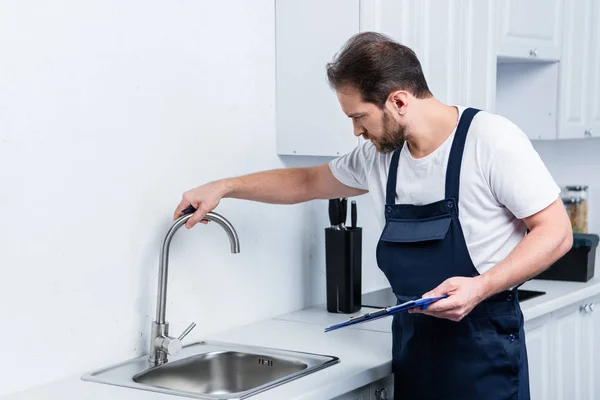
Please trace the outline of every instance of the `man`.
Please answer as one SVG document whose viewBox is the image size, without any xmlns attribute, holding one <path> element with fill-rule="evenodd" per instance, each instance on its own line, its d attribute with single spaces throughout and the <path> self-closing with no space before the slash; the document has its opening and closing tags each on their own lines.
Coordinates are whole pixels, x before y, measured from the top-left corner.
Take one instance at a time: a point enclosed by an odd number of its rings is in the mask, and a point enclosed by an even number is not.
<svg viewBox="0 0 600 400">
<path fill-rule="evenodd" d="M 431 94 L 416 56 L 412 50 L 376 33 L 362 33 L 351 38 L 334 61 L 327 66 L 327 75 L 343 110 L 352 120 L 355 135 L 368 139 L 350 153 L 317 167 L 270 170 L 209 183 L 185 193 L 175 213 L 177 218 L 190 205 L 198 209 L 186 224 L 189 229 L 225 197 L 272 203 L 289 204 L 312 200 L 355 196 L 369 192 L 374 199 L 383 229 L 376 251 L 378 266 L 386 276 L 399 301 L 448 294 L 425 310 L 396 314 L 393 319 L 393 371 L 395 375 L 395 399 L 529 399 L 529 377 L 522 315 L 516 295 L 516 286 L 538 274 L 567 252 L 573 243 L 571 225 L 559 197 L 559 189 L 525 135 L 519 128 L 503 117 L 475 109 L 442 104 Z"/>
</svg>

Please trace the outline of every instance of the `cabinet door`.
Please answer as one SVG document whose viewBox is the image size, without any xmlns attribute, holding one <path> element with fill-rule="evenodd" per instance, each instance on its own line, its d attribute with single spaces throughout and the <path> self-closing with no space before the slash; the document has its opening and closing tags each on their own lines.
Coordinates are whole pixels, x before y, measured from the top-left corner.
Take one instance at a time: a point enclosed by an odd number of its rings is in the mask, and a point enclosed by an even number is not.
<svg viewBox="0 0 600 400">
<path fill-rule="evenodd" d="M 337 156 L 350 151 L 358 145 L 358 140 L 353 134 L 352 123 L 342 111 L 335 92 L 328 85 L 325 67 L 351 36 L 359 32 L 360 24 L 360 0 L 305 0 L 301 1 L 289 0 L 276 0 L 276 96 L 277 154 L 286 154 L 322 156 Z"/>
<path fill-rule="evenodd" d="M 591 45 L 590 40 L 592 0 L 581 0 L 576 2 L 567 1 L 565 6 L 562 60 L 560 64 L 559 113 L 559 130 L 558 137 L 562 139 L 583 138 L 587 129 L 587 111 L 589 95 L 588 69 L 591 61 L 590 54 Z"/>
<path fill-rule="evenodd" d="M 551 398 L 550 392 L 551 382 L 551 335 L 550 316 L 546 315 L 525 323 L 525 331 L 528 360 L 530 387 L 531 399 L 547 399 Z"/>
<path fill-rule="evenodd" d="M 561 28 L 563 0 L 503 0 L 498 4 L 501 17 L 499 36 L 499 56 L 519 58 L 530 58 L 544 60 L 561 60 Z M 579 0 L 571 3 L 579 4 Z"/>
<path fill-rule="evenodd" d="M 419 58 L 430 89 L 437 98 L 448 104 L 464 104 L 493 112 L 495 106 L 496 66 L 496 19 L 492 0 L 451 0 L 440 2 L 429 0 L 382 0 L 379 21 L 380 31 L 397 41 L 412 48 Z"/>
<path fill-rule="evenodd" d="M 461 56 L 459 38 L 461 15 L 461 0 L 448 0 L 441 2 L 430 0 L 383 0 L 381 4 L 381 32 L 391 37 L 398 42 L 411 48 L 417 54 L 430 90 L 436 98 L 445 103 L 456 104 L 459 100 L 459 88 L 462 84 L 459 79 L 460 57 Z"/>
<path fill-rule="evenodd" d="M 600 137 L 600 0 L 594 0 L 593 5 L 592 22 L 591 27 L 592 37 L 590 43 L 591 47 L 590 52 L 590 65 L 588 82 L 586 86 L 588 97 L 587 103 L 588 107 L 586 131 L 589 133 L 584 132 L 585 137 Z"/>
<path fill-rule="evenodd" d="M 394 400 L 394 388 L 393 375 L 389 375 L 389 376 L 371 384 L 370 387 L 370 395 L 369 400 Z"/>
<path fill-rule="evenodd" d="M 496 40 L 497 18 L 494 12 L 493 0 L 461 0 L 462 16 L 461 23 L 454 24 L 460 27 L 459 38 L 461 58 L 458 69 L 458 74 L 460 86 L 459 91 L 459 103 L 491 112 L 495 112 L 496 86 Z"/>
<path fill-rule="evenodd" d="M 584 303 L 582 311 L 583 331 L 582 348 L 582 352 L 584 356 L 582 367 L 583 380 L 584 386 L 582 389 L 582 400 L 596 400 L 600 398 L 600 365 L 598 365 L 600 358 L 600 310 L 597 309 L 600 305 L 600 295 Z"/>
<path fill-rule="evenodd" d="M 554 319 L 553 324 L 553 330 L 554 334 L 553 341 L 554 353 L 552 361 L 552 378 L 553 386 L 552 390 L 555 399 L 583 399 L 584 380 L 582 374 L 582 364 L 585 358 L 583 352 L 585 347 L 583 341 L 584 336 L 583 331 L 584 322 L 580 310 L 581 304 L 576 304 L 552 313 Z"/>
<path fill-rule="evenodd" d="M 332 400 L 370 400 L 369 396 L 370 396 L 369 386 L 366 386 L 366 387 L 358 389 L 335 398 Z"/>
</svg>

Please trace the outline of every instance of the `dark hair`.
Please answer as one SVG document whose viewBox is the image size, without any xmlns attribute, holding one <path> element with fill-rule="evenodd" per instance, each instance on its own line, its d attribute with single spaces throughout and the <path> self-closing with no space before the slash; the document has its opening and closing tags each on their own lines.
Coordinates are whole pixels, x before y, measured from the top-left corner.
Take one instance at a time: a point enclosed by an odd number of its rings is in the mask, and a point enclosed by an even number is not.
<svg viewBox="0 0 600 400">
<path fill-rule="evenodd" d="M 426 98 L 432 96 L 426 81 L 419 61 L 413 50 L 392 40 L 388 37 L 382 34 L 374 32 L 364 32 L 352 36 L 346 43 L 333 61 L 327 64 L 327 76 L 330 84 L 335 90 L 347 85 L 359 90 L 363 101 L 373 103 L 382 109 L 389 94 L 395 90 L 404 90 L 408 91 L 417 98 Z"/>
</svg>

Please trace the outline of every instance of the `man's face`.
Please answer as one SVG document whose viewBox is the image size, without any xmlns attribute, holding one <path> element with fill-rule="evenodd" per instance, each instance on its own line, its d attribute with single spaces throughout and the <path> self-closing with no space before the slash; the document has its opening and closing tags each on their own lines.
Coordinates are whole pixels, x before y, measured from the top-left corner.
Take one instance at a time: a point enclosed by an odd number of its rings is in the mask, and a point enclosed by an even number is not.
<svg viewBox="0 0 600 400">
<path fill-rule="evenodd" d="M 387 153 L 399 148 L 404 144 L 406 132 L 406 127 L 403 125 L 394 117 L 393 106 L 387 102 L 383 110 L 372 103 L 363 102 L 358 91 L 352 88 L 345 88 L 337 91 L 338 100 L 345 114 L 352 119 L 355 137 L 361 136 L 366 140 L 370 140 L 379 152 Z"/>
</svg>

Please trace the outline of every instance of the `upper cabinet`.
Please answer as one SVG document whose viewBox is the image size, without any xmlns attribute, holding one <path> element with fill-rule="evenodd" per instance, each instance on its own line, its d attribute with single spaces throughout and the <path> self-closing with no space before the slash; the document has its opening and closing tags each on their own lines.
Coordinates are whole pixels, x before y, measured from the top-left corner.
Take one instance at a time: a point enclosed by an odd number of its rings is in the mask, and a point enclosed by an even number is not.
<svg viewBox="0 0 600 400">
<path fill-rule="evenodd" d="M 493 109 L 494 103 L 495 73 L 496 59 L 494 53 L 488 50 L 494 46 L 495 20 L 491 17 L 493 10 L 491 0 L 447 0 L 443 2 L 432 0 L 406 0 L 402 1 L 384 0 L 381 3 L 379 30 L 397 41 L 412 48 L 420 60 L 426 80 L 433 95 L 444 103 L 467 105 L 489 110 Z"/>
<path fill-rule="evenodd" d="M 456 79 L 460 62 L 460 52 L 456 50 L 459 45 L 458 31 L 460 26 L 454 22 L 460 18 L 460 0 L 447 0 L 434 5 L 432 0 L 409 0 L 407 1 L 383 1 L 382 3 L 380 31 L 414 50 L 421 64 L 425 78 L 432 93 L 440 100 L 447 103 L 455 103 L 458 99 L 458 89 L 460 85 L 460 80 Z"/>
<path fill-rule="evenodd" d="M 561 43 L 563 3 L 575 3 L 579 6 L 579 1 L 549 0 L 503 0 L 496 3 L 500 20 L 498 28 L 498 53 L 499 57 L 516 58 L 526 58 L 544 60 L 561 60 Z"/>
<path fill-rule="evenodd" d="M 334 90 L 329 87 L 326 75 L 326 65 L 342 47 L 351 36 L 359 32 L 360 26 L 360 0 L 276 0 L 276 111 L 277 153 L 284 155 L 336 156 L 350 151 L 357 146 L 358 140 L 353 134 L 351 122 L 341 109 Z"/>
<path fill-rule="evenodd" d="M 588 71 L 588 83 L 586 88 L 587 92 L 587 119 L 586 128 L 584 131 L 584 136 L 591 137 L 600 137 L 600 0 L 594 0 L 592 11 L 592 21 L 591 32 L 592 36 L 590 42 L 590 67 Z"/>
<path fill-rule="evenodd" d="M 351 36 L 361 31 L 378 31 L 413 49 L 421 62 L 426 79 L 435 97 L 448 104 L 463 104 L 489 110 L 493 109 L 495 98 L 495 53 L 491 51 L 495 38 L 496 26 L 493 17 L 493 0 L 449 0 L 442 2 L 431 0 L 276 0 L 276 98 L 277 152 L 284 155 L 339 156 L 354 149 L 362 140 L 354 137 L 351 121 L 343 114 L 335 93 L 327 83 L 325 67 Z"/>
<path fill-rule="evenodd" d="M 569 139 L 595 137 L 600 137 L 600 4 L 600 0 L 581 0 L 577 2 L 566 2 L 564 17 L 563 54 L 560 71 L 560 89 L 559 128 L 558 137 L 562 139 Z"/>
<path fill-rule="evenodd" d="M 592 0 L 580 0 L 576 2 L 567 2 L 564 13 L 563 58 L 560 64 L 559 119 L 559 138 L 573 138 L 584 137 L 588 122 L 588 98 L 591 94 L 589 88 L 589 76 L 592 72 L 590 66 L 592 58 L 592 37 L 591 33 L 592 11 L 593 4 Z"/>
<path fill-rule="evenodd" d="M 496 30 L 498 24 L 494 6 L 494 0 L 461 0 L 461 14 L 459 35 L 461 56 L 458 68 L 458 77 L 460 81 L 458 102 L 463 105 L 474 107 L 491 112 L 495 110 L 496 73 L 497 65 L 495 52 Z"/>
<path fill-rule="evenodd" d="M 503 115 L 518 125 L 532 140 L 600 137 L 600 0 L 317 0 L 276 0 L 277 124 L 277 149 L 279 154 L 339 156 L 352 150 L 363 141 L 354 137 L 351 121 L 343 114 L 335 93 L 326 82 L 326 66 L 352 35 L 362 31 L 378 31 L 413 49 L 421 62 L 425 77 L 434 96 L 445 103 L 471 106 Z"/>
</svg>

